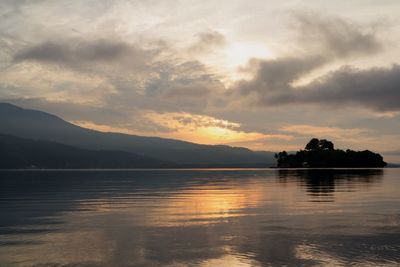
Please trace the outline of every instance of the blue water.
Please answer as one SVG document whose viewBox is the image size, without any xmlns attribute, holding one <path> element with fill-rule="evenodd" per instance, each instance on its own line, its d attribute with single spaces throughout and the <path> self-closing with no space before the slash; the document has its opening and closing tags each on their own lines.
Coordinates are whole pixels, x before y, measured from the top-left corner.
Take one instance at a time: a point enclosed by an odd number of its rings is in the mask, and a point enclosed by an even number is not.
<svg viewBox="0 0 400 267">
<path fill-rule="evenodd" d="M 82 267 L 107 266 L 285 266 L 319 266 L 323 265 L 340 266 L 400 266 L 400 169 L 368 170 L 270 170 L 174 170 L 106 171 L 0 171 L 0 266 Z"/>
</svg>

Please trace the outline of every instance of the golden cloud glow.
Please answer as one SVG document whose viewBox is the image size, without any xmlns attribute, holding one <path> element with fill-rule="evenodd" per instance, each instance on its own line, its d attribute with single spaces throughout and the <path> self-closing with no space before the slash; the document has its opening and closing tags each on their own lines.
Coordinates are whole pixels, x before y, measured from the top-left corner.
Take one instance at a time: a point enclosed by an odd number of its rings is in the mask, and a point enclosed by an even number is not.
<svg viewBox="0 0 400 267">
<path fill-rule="evenodd" d="M 195 115 L 188 113 L 179 113 L 175 112 L 169 113 L 160 113 L 148 112 L 141 115 L 145 118 L 155 124 L 171 130 L 161 133 L 157 133 L 157 135 L 166 138 L 178 139 L 203 144 L 224 144 L 247 143 L 257 142 L 257 140 L 268 140 L 272 139 L 287 140 L 291 138 L 289 135 L 275 134 L 266 134 L 258 132 L 247 132 L 240 130 L 240 124 L 203 115 Z M 105 125 L 97 124 L 87 121 L 73 121 L 73 123 L 83 127 L 97 130 L 105 132 L 117 132 L 129 134 L 144 135 L 154 135 L 153 132 L 137 130 L 123 127 L 116 127 Z"/>
<path fill-rule="evenodd" d="M 193 142 L 205 144 L 227 144 L 239 142 L 246 142 L 269 138 L 281 138 L 280 136 L 272 135 L 256 132 L 247 132 L 240 130 L 240 124 L 202 115 L 195 115 L 187 113 L 166 113 L 162 114 L 158 113 L 149 113 L 148 116 L 150 118 L 155 122 L 163 126 L 174 129 L 175 130 L 162 136 L 166 137 L 170 137 Z"/>
</svg>

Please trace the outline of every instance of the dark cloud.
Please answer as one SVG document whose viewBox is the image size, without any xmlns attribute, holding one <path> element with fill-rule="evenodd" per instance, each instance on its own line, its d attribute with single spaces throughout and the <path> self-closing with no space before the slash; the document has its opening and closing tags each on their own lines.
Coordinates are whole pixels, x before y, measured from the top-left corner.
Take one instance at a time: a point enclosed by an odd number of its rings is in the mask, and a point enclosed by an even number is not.
<svg viewBox="0 0 400 267">
<path fill-rule="evenodd" d="M 312 103 L 355 104 L 382 111 L 397 110 L 400 105 L 398 89 L 399 81 L 397 77 L 398 66 L 388 69 L 373 69 L 365 71 L 361 71 L 349 68 L 344 68 L 321 78 L 302 88 L 297 88 L 293 84 L 305 75 L 337 59 L 344 59 L 352 56 L 369 55 L 381 51 L 383 46 L 371 31 L 367 31 L 359 25 L 351 23 L 339 18 L 324 18 L 312 13 L 297 14 L 297 25 L 305 51 L 302 55 L 290 57 L 284 57 L 271 60 L 252 60 L 245 69 L 253 75 L 251 79 L 237 82 L 232 91 L 244 96 L 250 95 L 255 105 L 269 106 L 292 103 Z"/>
<path fill-rule="evenodd" d="M 201 98 L 206 96 L 212 92 L 216 93 L 223 86 L 218 77 L 209 73 L 206 67 L 201 63 L 197 61 L 189 61 L 177 64 L 171 64 L 166 67 L 165 63 L 163 68 L 156 68 L 158 74 L 154 78 L 149 80 L 145 85 L 145 89 L 148 95 L 158 95 L 167 98 Z"/>
<path fill-rule="evenodd" d="M 200 53 L 210 52 L 211 50 L 215 48 L 224 46 L 227 42 L 227 41 L 224 35 L 216 31 L 206 31 L 208 32 L 204 32 L 200 33 L 196 36 L 197 38 L 196 42 L 189 48 L 189 52 Z"/>
<path fill-rule="evenodd" d="M 322 53 L 326 56 L 336 57 L 340 58 L 359 55 L 372 54 L 376 53 L 382 50 L 383 46 L 376 36 L 374 31 L 352 22 L 350 22 L 338 17 L 322 17 L 317 14 L 309 12 L 295 14 L 296 26 L 300 40 L 305 46 Z"/>
<path fill-rule="evenodd" d="M 76 40 L 57 41 L 50 41 L 41 43 L 24 49 L 14 55 L 14 62 L 31 61 L 35 61 L 45 63 L 50 63 L 62 65 L 80 69 L 87 64 L 91 65 L 96 64 L 119 64 L 135 66 L 143 65 L 147 64 L 149 60 L 153 58 L 159 51 L 155 50 L 148 50 L 123 42 L 103 40 L 88 41 Z"/>
<path fill-rule="evenodd" d="M 300 78 L 300 76 L 324 64 L 327 61 L 322 57 L 314 57 L 299 58 L 293 57 L 281 58 L 274 60 L 254 60 L 250 62 L 250 69 L 254 69 L 254 75 L 252 79 L 248 81 L 246 80 L 240 81 L 237 85 L 240 93 L 246 95 L 255 92 L 262 96 L 262 95 L 266 95 L 275 91 L 280 91 L 289 89 L 291 83 Z"/>
<path fill-rule="evenodd" d="M 311 103 L 325 105 L 353 106 L 352 105 L 360 106 L 383 112 L 388 111 L 400 111 L 400 65 L 393 65 L 392 67 L 386 68 L 375 68 L 364 70 L 357 69 L 349 67 L 343 67 L 338 70 L 328 74 L 305 86 L 290 89 L 268 97 L 263 99 L 264 104 L 273 105 L 301 103 Z"/>
</svg>

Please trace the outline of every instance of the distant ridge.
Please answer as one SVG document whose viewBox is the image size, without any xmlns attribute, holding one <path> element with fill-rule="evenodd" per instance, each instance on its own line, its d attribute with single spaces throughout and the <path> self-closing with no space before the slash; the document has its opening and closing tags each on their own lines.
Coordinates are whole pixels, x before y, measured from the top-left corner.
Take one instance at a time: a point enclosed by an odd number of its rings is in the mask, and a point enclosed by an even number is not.
<svg viewBox="0 0 400 267">
<path fill-rule="evenodd" d="M 394 168 L 400 168 L 400 164 L 396 163 L 388 163 L 387 167 Z"/>
<path fill-rule="evenodd" d="M 47 169 L 74 168 L 78 169 L 103 168 L 141 168 L 164 167 L 175 167 L 174 164 L 146 157 L 133 154 L 128 152 L 116 151 L 109 151 L 103 150 L 99 151 L 82 149 L 49 141 L 40 141 L 27 139 L 8 135 L 0 134 L 0 169 Z"/>
<path fill-rule="evenodd" d="M 273 166 L 275 163 L 272 152 L 258 152 L 252 151 L 246 148 L 221 145 L 203 145 L 184 141 L 154 137 L 148 137 L 116 133 L 106 133 L 84 128 L 70 123 L 54 115 L 41 111 L 26 109 L 7 103 L 0 103 L 0 134 L 10 135 L 23 138 L 54 142 L 82 149 L 91 150 L 103 150 L 122 151 L 132 153 L 138 156 L 145 157 L 163 162 L 167 162 L 181 166 L 190 167 L 266 167 Z"/>
</svg>

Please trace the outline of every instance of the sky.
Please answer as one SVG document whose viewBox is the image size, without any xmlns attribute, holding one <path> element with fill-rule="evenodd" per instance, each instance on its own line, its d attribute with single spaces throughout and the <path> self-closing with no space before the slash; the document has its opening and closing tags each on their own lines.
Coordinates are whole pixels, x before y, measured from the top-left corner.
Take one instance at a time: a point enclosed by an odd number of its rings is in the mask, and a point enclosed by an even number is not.
<svg viewBox="0 0 400 267">
<path fill-rule="evenodd" d="M 76 1 L 0 0 L 0 101 L 50 112 L 78 125 L 99 130 L 172 138 L 207 144 L 224 144 L 247 147 L 256 150 L 280 151 L 301 149 L 313 137 L 331 139 L 338 148 L 368 149 L 382 153 L 388 161 L 400 163 L 400 2 L 396 0 L 291 1 L 197 0 L 155 0 L 113 1 L 98 0 Z"/>
</svg>

